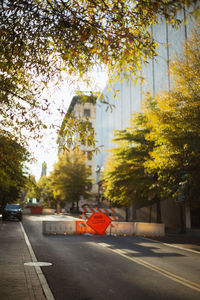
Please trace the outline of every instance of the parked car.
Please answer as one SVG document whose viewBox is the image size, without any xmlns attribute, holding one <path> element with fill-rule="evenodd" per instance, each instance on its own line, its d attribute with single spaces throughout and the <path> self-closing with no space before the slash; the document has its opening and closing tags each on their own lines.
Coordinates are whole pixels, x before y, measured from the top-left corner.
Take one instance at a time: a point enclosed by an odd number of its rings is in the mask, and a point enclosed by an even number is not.
<svg viewBox="0 0 200 300">
<path fill-rule="evenodd" d="M 3 211 L 2 215 L 2 219 L 4 220 L 9 219 L 18 219 L 20 222 L 22 219 L 22 213 L 21 208 L 19 204 L 7 204 Z"/>
</svg>

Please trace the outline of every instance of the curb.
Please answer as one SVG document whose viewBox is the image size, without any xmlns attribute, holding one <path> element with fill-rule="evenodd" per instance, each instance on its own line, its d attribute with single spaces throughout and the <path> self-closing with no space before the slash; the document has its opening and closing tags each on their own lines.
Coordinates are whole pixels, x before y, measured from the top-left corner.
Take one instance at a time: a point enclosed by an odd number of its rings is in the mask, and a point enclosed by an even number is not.
<svg viewBox="0 0 200 300">
<path fill-rule="evenodd" d="M 40 282 L 42 288 L 47 300 L 55 300 L 55 299 L 51 291 L 44 275 L 40 267 L 38 266 L 34 266 Z M 31 257 L 33 262 L 37 262 L 37 259 L 33 250 L 31 244 L 25 231 L 22 223 L 20 221 L 20 224 L 22 231 L 24 235 L 25 241 L 29 250 Z"/>
</svg>

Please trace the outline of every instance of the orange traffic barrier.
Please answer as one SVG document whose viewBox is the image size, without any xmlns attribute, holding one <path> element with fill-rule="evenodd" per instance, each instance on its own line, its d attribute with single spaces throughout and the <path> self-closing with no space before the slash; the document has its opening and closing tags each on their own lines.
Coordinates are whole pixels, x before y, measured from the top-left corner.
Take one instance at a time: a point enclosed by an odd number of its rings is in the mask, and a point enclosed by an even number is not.
<svg viewBox="0 0 200 300">
<path fill-rule="evenodd" d="M 92 228 L 88 226 L 84 220 L 79 220 L 81 221 L 75 221 L 76 223 L 76 233 L 79 234 L 84 234 L 86 233 L 93 234 L 93 235 L 97 233 L 92 229 Z"/>
</svg>

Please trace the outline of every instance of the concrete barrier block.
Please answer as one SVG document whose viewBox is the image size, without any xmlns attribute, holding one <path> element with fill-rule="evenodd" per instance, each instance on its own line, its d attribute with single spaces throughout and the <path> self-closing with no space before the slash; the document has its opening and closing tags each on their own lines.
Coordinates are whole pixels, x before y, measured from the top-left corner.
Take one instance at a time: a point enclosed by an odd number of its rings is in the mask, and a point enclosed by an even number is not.
<svg viewBox="0 0 200 300">
<path fill-rule="evenodd" d="M 132 222 L 112 222 L 106 230 L 107 235 L 108 234 L 121 235 L 127 235 L 129 236 L 134 235 L 134 223 Z"/>
<path fill-rule="evenodd" d="M 142 236 L 164 236 L 165 234 L 165 225 L 163 224 L 153 223 L 149 223 L 135 222 L 134 225 L 135 230 L 135 235 Z"/>
<path fill-rule="evenodd" d="M 76 234 L 76 228 L 75 221 L 43 221 L 43 234 Z"/>
<path fill-rule="evenodd" d="M 30 208 L 24 208 L 22 211 L 23 214 L 26 215 L 31 214 L 31 212 Z"/>
<path fill-rule="evenodd" d="M 107 228 L 105 234 L 110 235 L 108 234 L 118 235 L 116 236 L 125 235 L 130 236 L 134 235 L 141 236 L 165 236 L 165 225 L 163 224 L 152 223 L 132 222 L 112 222 Z M 77 221 L 77 220 L 67 221 L 43 221 L 43 234 L 83 234 L 87 233 L 94 234 L 96 233 L 90 227 L 86 226 L 86 221 L 82 220 Z"/>
<path fill-rule="evenodd" d="M 55 209 L 43 208 L 43 210 L 42 214 L 47 215 L 53 215 L 55 213 Z"/>
</svg>

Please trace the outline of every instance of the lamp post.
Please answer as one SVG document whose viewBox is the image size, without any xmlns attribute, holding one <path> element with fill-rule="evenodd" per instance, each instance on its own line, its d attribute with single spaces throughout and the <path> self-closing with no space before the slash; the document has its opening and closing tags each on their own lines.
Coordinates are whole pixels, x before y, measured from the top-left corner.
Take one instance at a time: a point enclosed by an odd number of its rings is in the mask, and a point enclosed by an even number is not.
<svg viewBox="0 0 200 300">
<path fill-rule="evenodd" d="M 98 164 L 95 170 L 96 174 L 96 183 L 98 187 L 97 196 L 97 208 L 99 206 L 100 200 L 100 176 L 101 168 Z"/>
</svg>

